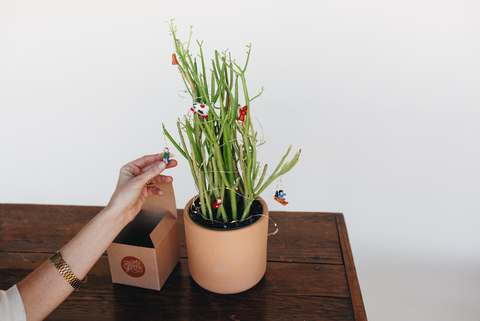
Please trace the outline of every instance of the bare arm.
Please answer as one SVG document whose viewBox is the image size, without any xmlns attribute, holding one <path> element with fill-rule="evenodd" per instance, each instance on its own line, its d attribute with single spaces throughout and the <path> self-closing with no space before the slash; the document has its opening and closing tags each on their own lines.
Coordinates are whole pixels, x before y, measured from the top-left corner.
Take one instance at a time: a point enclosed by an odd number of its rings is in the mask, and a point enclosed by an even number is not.
<svg viewBox="0 0 480 321">
<path fill-rule="evenodd" d="M 59 251 L 63 259 L 70 267 L 73 273 L 78 279 L 83 279 L 88 272 L 105 251 L 117 235 L 127 224 L 133 220 L 140 210 L 147 197 L 151 195 L 163 195 L 162 191 L 156 187 L 146 185 L 147 181 L 167 183 L 173 181 L 172 177 L 160 175 L 166 167 L 173 167 L 178 164 L 173 160 L 167 165 L 162 161 L 162 157 L 157 155 L 150 155 L 136 160 L 122 167 L 116 189 L 108 205 L 87 224 L 77 235 Z M 31 274 L 17 285 L 25 307 L 27 320 L 41 320 L 45 318 L 71 294 L 73 288 L 48 259 Z"/>
</svg>

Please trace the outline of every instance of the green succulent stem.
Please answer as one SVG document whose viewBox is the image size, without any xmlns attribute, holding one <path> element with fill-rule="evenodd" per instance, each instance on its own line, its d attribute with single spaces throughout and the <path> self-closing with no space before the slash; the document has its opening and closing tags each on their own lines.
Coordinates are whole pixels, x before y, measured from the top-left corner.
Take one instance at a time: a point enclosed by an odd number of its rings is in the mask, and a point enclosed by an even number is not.
<svg viewBox="0 0 480 321">
<path fill-rule="evenodd" d="M 211 65 L 211 70 L 207 70 L 202 41 L 196 41 L 199 51 L 198 56 L 193 56 L 190 50 L 192 35 L 192 27 L 187 42 L 183 43 L 177 38 L 177 29 L 171 21 L 169 27 L 174 41 L 175 53 L 178 63 L 177 68 L 191 98 L 191 105 L 185 107 L 186 116 L 177 122 L 179 142 L 163 127 L 163 131 L 171 143 L 188 162 L 199 194 L 201 211 L 205 218 L 214 220 L 213 204 L 219 196 L 222 200 L 222 205 L 218 207 L 215 216 L 225 221 L 245 220 L 249 215 L 252 203 L 275 179 L 285 174 L 295 166 L 300 155 L 300 150 L 289 163 L 285 161 L 291 149 L 291 145 L 273 172 L 267 177 L 268 164 L 262 170 L 257 158 L 257 148 L 264 142 L 259 142 L 252 121 L 252 102 L 262 94 L 264 89 L 250 99 L 245 73 L 249 64 L 252 46 L 247 44 L 246 61 L 242 68 L 232 59 L 227 51 L 219 52 L 215 50 Z M 205 104 L 206 110 L 201 116 L 199 111 L 189 113 L 190 108 L 195 103 Z M 240 115 L 246 105 L 246 111 L 241 121 Z M 243 203 L 243 208 L 238 207 Z"/>
</svg>

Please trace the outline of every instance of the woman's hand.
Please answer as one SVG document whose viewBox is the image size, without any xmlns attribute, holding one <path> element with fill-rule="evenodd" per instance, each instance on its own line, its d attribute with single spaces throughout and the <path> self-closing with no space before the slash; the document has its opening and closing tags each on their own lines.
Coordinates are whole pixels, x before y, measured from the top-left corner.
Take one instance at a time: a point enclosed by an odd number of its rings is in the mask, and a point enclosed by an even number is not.
<svg viewBox="0 0 480 321">
<path fill-rule="evenodd" d="M 107 207 L 98 214 L 71 240 L 61 249 L 61 256 L 70 267 L 73 274 L 82 279 L 105 251 L 125 225 L 132 221 L 139 212 L 147 197 L 151 195 L 164 195 L 158 187 L 146 185 L 150 179 L 153 183 L 161 182 L 168 183 L 173 181 L 172 177 L 161 175 L 164 169 L 177 166 L 177 162 L 171 159 L 167 166 L 160 155 L 150 155 L 136 160 L 122 167 L 116 189 Z M 73 287 L 66 281 L 51 262 L 47 260 L 17 286 L 23 302 L 28 320 L 43 320 L 73 291 Z"/>
<path fill-rule="evenodd" d="M 167 168 L 175 167 L 178 163 L 172 159 L 167 166 L 160 155 L 149 155 L 138 159 L 125 165 L 121 168 L 119 178 L 116 189 L 107 207 L 113 208 L 125 218 L 127 223 L 133 220 L 139 212 L 147 197 L 153 195 L 163 196 L 163 192 L 158 187 L 147 185 L 147 183 L 170 183 L 174 179 L 170 176 L 159 175 Z"/>
</svg>

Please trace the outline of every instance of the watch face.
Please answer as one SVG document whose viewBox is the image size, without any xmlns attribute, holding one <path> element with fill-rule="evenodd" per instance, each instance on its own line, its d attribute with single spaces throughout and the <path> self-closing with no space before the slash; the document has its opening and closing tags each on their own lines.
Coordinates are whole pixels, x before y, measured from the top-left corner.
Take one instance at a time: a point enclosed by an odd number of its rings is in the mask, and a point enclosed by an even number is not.
<svg viewBox="0 0 480 321">
<path fill-rule="evenodd" d="M 58 252 L 57 252 L 50 257 L 50 261 L 55 264 L 60 258 L 60 256 Z"/>
</svg>

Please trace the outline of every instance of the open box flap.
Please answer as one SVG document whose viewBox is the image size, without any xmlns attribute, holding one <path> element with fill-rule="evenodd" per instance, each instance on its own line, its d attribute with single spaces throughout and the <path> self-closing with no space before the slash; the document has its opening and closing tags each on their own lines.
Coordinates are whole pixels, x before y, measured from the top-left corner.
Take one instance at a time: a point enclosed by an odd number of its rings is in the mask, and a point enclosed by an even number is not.
<svg viewBox="0 0 480 321">
<path fill-rule="evenodd" d="M 161 189 L 165 194 L 162 196 L 153 195 L 148 197 L 142 207 L 142 212 L 148 215 L 160 216 L 160 217 L 164 216 L 169 211 L 176 219 L 177 213 L 175 198 L 172 183 L 156 183 L 151 185 L 153 185 Z"/>
<path fill-rule="evenodd" d="M 154 244 L 149 236 L 159 224 L 163 218 L 155 215 L 146 215 L 141 212 L 120 232 L 114 240 L 113 243 L 150 248 L 154 249 Z"/>
<path fill-rule="evenodd" d="M 173 228 L 177 229 L 177 218 L 173 216 L 169 210 L 165 215 L 161 221 L 156 227 L 150 234 L 150 237 L 153 243 L 154 247 L 157 247 L 168 234 L 171 229 Z"/>
</svg>

